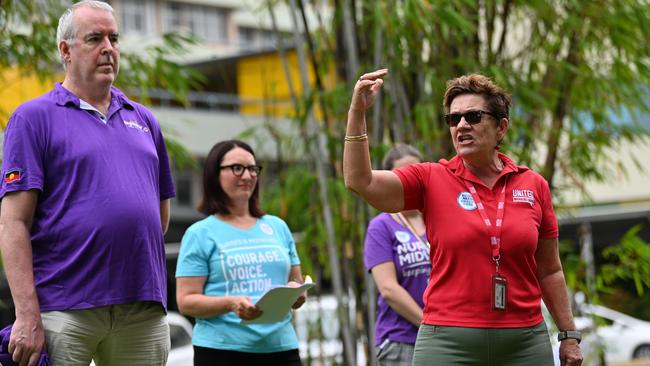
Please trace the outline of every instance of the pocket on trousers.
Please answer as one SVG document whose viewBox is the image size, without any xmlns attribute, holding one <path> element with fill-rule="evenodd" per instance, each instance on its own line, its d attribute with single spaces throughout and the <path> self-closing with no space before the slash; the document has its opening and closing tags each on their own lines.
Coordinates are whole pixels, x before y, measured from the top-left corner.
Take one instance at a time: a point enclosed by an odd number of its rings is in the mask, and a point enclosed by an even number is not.
<svg viewBox="0 0 650 366">
<path fill-rule="evenodd" d="M 395 360 L 399 359 L 399 343 L 390 341 L 377 352 L 377 361 L 390 360 Z"/>
</svg>

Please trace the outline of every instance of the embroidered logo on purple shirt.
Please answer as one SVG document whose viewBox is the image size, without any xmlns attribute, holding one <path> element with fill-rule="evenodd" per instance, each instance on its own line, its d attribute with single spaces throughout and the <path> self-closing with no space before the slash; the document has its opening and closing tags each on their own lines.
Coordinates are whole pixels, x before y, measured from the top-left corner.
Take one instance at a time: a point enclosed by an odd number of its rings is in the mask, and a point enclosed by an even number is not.
<svg viewBox="0 0 650 366">
<path fill-rule="evenodd" d="M 124 120 L 123 122 L 125 126 L 131 128 L 139 130 L 143 132 L 149 132 L 149 129 L 146 127 L 144 127 L 137 122 L 133 120 Z"/>
</svg>

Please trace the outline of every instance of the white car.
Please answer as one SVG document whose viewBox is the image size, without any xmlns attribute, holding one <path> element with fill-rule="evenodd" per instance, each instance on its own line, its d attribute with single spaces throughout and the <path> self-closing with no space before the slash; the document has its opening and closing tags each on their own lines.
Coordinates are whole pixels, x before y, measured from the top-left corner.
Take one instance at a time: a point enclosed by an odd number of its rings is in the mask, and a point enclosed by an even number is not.
<svg viewBox="0 0 650 366">
<path fill-rule="evenodd" d="M 193 347 L 191 341 L 193 328 L 191 323 L 183 316 L 178 313 L 169 311 L 167 315 L 170 331 L 171 348 L 168 357 L 167 366 L 193 366 Z M 95 362 L 91 362 L 90 366 L 95 366 Z"/>
<path fill-rule="evenodd" d="M 320 366 L 326 366 L 339 365 L 343 363 L 343 346 L 340 336 L 340 324 L 338 312 L 339 300 L 333 295 L 323 295 L 319 296 L 309 296 L 303 306 L 293 312 L 293 319 L 299 342 L 299 351 L 303 363 Z M 363 365 L 367 364 L 361 341 L 357 341 L 356 365 Z M 353 299 L 349 304 L 349 315 L 351 319 L 354 314 L 355 303 Z"/>
<path fill-rule="evenodd" d="M 591 316 L 596 322 L 595 334 L 590 340 L 592 348 L 597 348 L 600 344 L 603 349 L 606 363 L 626 362 L 636 359 L 646 359 L 650 360 L 650 322 L 638 319 L 600 305 L 588 304 L 584 304 L 579 308 L 586 317 Z M 592 320 L 590 329 L 594 330 L 594 324 Z"/>
<path fill-rule="evenodd" d="M 579 308 L 581 315 L 574 318 L 576 328 L 582 332 L 582 341 L 580 345 L 584 359 L 583 366 L 598 366 L 603 364 L 603 357 L 605 364 L 612 364 L 623 363 L 638 359 L 647 359 L 650 363 L 650 322 L 638 319 L 600 305 L 583 303 Z M 557 339 L 557 331 L 548 312 L 544 309 L 545 317 L 551 338 L 556 366 L 559 366 L 559 343 Z"/>
<path fill-rule="evenodd" d="M 170 330 L 171 349 L 168 357 L 167 366 L 193 366 L 193 355 L 192 336 L 193 326 L 185 317 L 178 313 L 174 312 L 168 312 L 168 319 Z"/>
</svg>

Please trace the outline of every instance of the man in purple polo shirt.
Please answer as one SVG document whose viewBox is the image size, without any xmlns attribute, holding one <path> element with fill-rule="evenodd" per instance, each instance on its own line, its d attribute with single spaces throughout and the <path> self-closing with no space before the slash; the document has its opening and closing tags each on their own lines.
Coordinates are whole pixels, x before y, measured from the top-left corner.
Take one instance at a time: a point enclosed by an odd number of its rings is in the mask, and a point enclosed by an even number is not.
<svg viewBox="0 0 650 366">
<path fill-rule="evenodd" d="M 35 365 L 42 349 L 45 345 L 54 365 L 87 366 L 93 358 L 97 365 L 165 365 L 169 349 L 169 330 L 166 320 L 166 273 L 163 234 L 169 223 L 170 198 L 175 195 L 165 144 L 157 119 L 145 107 L 130 100 L 112 85 L 118 72 L 119 56 L 118 31 L 112 8 L 104 2 L 86 0 L 74 5 L 64 13 L 59 22 L 57 41 L 65 72 L 65 79 L 47 94 L 18 106 L 7 126 L 3 151 L 0 222 L 0 247 L 16 310 L 16 318 L 8 347 L 14 360 L 22 365 Z"/>
</svg>

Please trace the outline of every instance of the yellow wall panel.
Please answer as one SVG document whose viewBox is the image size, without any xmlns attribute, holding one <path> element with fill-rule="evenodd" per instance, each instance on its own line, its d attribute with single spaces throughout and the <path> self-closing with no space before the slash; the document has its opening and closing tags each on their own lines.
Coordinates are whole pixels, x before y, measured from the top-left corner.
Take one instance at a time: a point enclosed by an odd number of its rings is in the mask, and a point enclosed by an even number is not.
<svg viewBox="0 0 650 366">
<path fill-rule="evenodd" d="M 0 70 L 0 124 L 4 129 L 11 113 L 21 104 L 26 101 L 37 97 L 52 89 L 54 81 L 50 80 L 42 82 L 34 75 L 25 73 L 16 68 Z"/>
<path fill-rule="evenodd" d="M 276 53 L 270 53 L 261 55 L 242 57 L 237 64 L 238 95 L 244 103 L 240 108 L 240 112 L 245 115 L 262 115 L 276 117 L 293 117 L 295 113 L 291 98 L 289 86 L 280 55 Z M 295 51 L 288 51 L 287 56 L 290 75 L 294 90 L 298 98 L 302 97 L 303 92 L 298 59 Z M 313 88 L 316 79 L 310 62 L 308 68 L 308 75 L 309 83 Z M 329 85 L 334 74 L 332 71 L 323 81 Z"/>
</svg>

